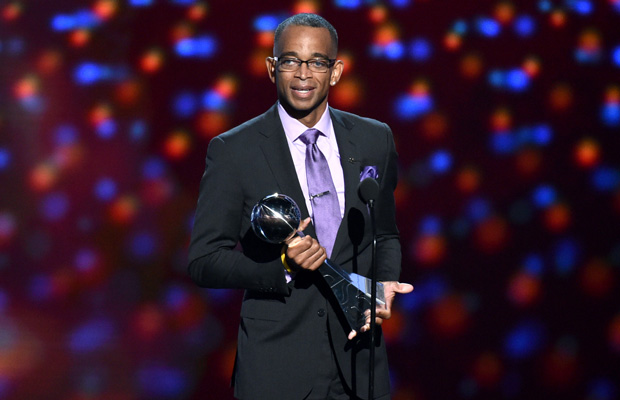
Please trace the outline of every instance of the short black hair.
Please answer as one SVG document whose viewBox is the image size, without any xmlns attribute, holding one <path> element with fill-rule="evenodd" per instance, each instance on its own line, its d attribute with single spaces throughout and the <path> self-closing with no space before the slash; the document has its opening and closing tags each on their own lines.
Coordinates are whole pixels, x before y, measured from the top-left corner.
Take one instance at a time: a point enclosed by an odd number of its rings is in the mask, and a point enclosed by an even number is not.
<svg viewBox="0 0 620 400">
<path fill-rule="evenodd" d="M 329 31 L 333 48 L 337 53 L 338 45 L 338 36 L 334 27 L 325 19 L 319 15 L 308 13 L 301 13 L 292 16 L 286 19 L 279 24 L 275 31 L 274 38 L 274 50 L 284 29 L 289 26 L 303 26 L 320 28 L 324 28 Z"/>
</svg>

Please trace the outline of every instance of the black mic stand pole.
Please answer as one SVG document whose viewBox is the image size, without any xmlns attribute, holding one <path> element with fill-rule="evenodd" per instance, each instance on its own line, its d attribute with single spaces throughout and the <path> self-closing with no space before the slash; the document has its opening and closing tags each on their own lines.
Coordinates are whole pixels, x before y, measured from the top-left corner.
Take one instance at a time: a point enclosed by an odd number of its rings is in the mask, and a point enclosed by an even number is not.
<svg viewBox="0 0 620 400">
<path fill-rule="evenodd" d="M 370 331 L 369 376 L 369 393 L 368 398 L 372 400 L 374 396 L 375 348 L 376 313 L 377 294 L 376 259 L 376 253 L 377 239 L 375 218 L 374 209 L 374 199 L 369 199 L 368 204 L 371 220 L 372 236 L 371 269 L 371 298 L 370 321 Z"/>
</svg>

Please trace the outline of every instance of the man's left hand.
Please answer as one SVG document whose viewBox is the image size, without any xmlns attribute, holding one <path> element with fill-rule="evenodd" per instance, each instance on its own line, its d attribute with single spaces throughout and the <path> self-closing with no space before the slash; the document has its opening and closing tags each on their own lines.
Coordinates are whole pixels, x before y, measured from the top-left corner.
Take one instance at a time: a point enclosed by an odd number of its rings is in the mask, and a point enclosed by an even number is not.
<svg viewBox="0 0 620 400">
<path fill-rule="evenodd" d="M 384 320 L 390 319 L 392 314 L 391 310 L 394 299 L 397 293 L 404 294 L 412 292 L 414 288 L 411 284 L 394 281 L 382 282 L 384 288 L 384 292 L 386 304 L 383 306 L 377 307 L 376 312 L 376 324 L 381 325 Z M 360 328 L 360 332 L 365 332 L 370 330 L 370 313 L 368 313 L 366 324 Z M 357 335 L 357 331 L 354 330 L 349 333 L 348 339 L 351 340 Z"/>
</svg>

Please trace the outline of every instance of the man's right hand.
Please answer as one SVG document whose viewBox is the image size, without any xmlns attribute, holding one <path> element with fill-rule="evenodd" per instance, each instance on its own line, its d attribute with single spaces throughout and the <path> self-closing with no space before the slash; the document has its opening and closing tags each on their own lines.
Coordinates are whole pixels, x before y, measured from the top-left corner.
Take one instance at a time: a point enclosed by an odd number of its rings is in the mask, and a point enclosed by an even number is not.
<svg viewBox="0 0 620 400">
<path fill-rule="evenodd" d="M 301 237 L 297 235 L 285 242 L 287 244 L 286 255 L 286 259 L 289 267 L 295 271 L 300 269 L 315 270 L 319 268 L 327 258 L 325 248 L 320 245 L 317 240 L 309 236 L 305 236 Z M 307 217 L 305 220 L 301 221 L 298 231 L 302 231 L 311 223 L 311 218 Z"/>
</svg>

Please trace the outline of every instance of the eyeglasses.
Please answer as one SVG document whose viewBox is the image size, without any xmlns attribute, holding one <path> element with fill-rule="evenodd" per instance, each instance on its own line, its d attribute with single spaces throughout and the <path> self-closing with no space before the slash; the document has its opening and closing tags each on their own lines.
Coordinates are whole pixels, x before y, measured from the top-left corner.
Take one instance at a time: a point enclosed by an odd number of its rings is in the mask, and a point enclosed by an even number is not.
<svg viewBox="0 0 620 400">
<path fill-rule="evenodd" d="M 297 58 L 293 57 L 273 57 L 273 61 L 275 59 L 278 70 L 282 72 L 291 72 L 296 71 L 300 68 L 303 63 L 305 63 L 310 71 L 320 73 L 324 73 L 328 71 L 334 65 L 336 61 L 335 59 L 321 59 L 321 58 L 306 60 L 301 60 Z"/>
</svg>

